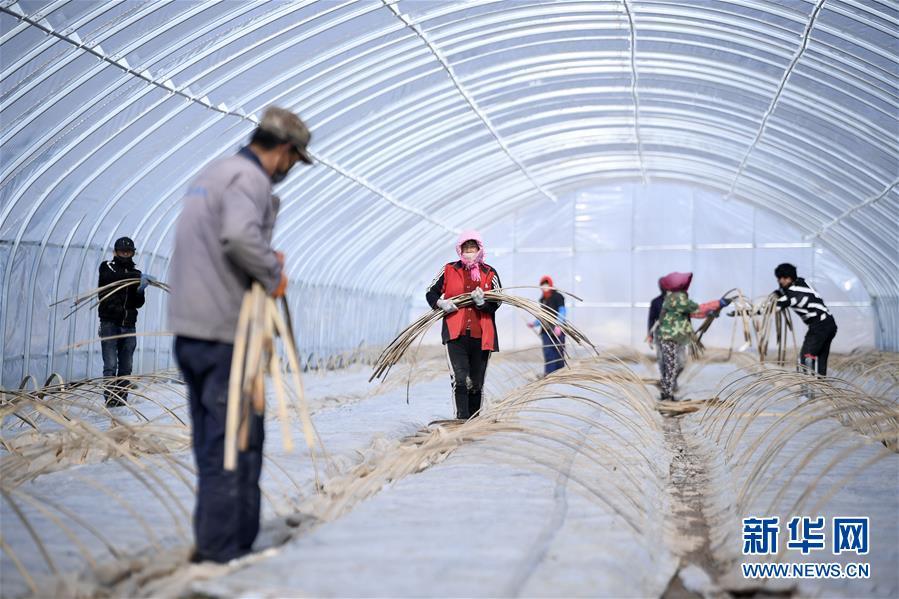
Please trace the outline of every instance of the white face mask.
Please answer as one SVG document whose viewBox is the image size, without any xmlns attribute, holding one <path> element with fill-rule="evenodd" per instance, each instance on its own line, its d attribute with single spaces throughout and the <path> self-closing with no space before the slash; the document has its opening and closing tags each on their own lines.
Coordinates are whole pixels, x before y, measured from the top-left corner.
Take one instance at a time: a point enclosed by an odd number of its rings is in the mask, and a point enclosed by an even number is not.
<svg viewBox="0 0 899 599">
<path fill-rule="evenodd" d="M 545 292 L 550 290 L 550 286 L 547 284 L 543 284 L 539 287 Z"/>
<path fill-rule="evenodd" d="M 462 255 L 465 260 L 469 262 L 474 262 L 478 254 L 477 250 L 474 252 L 464 252 Z"/>
</svg>

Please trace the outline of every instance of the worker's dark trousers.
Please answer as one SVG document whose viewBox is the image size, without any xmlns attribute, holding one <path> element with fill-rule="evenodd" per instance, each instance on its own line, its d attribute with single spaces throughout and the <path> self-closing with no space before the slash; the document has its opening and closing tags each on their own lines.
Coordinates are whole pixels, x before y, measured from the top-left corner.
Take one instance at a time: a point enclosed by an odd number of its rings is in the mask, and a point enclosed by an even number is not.
<svg viewBox="0 0 899 599">
<path fill-rule="evenodd" d="M 491 351 L 481 350 L 481 338 L 472 338 L 467 334 L 450 341 L 446 345 L 448 359 L 450 364 L 451 380 L 456 410 L 456 418 L 463 419 L 469 419 L 479 411 L 481 407 L 483 384 Z"/>
<path fill-rule="evenodd" d="M 549 335 L 546 331 L 541 331 L 541 337 L 543 348 L 543 353 L 545 364 L 545 376 L 565 366 L 565 336 L 563 332 L 559 338 Z"/>
<path fill-rule="evenodd" d="M 809 326 L 800 351 L 800 359 L 808 354 L 817 357 L 817 374 L 824 376 L 827 374 L 827 365 L 831 343 L 835 337 L 837 332 L 837 326 L 833 317 L 829 315 L 825 320 Z"/>
<path fill-rule="evenodd" d="M 176 358 L 188 387 L 192 425 L 192 440 L 198 475 L 197 498 L 194 516 L 194 529 L 196 540 L 196 559 L 204 561 L 226 562 L 249 552 L 259 531 L 260 507 L 261 498 L 259 485 L 264 435 L 263 418 L 251 412 L 248 450 L 238 454 L 237 470 L 229 472 L 223 467 L 227 393 L 233 345 L 178 336 L 175 341 Z"/>
<path fill-rule="evenodd" d="M 101 341 L 101 350 L 103 362 L 103 376 L 108 378 L 117 377 L 125 377 L 132 374 L 133 355 L 136 347 L 136 337 L 131 336 Z M 109 320 L 101 320 L 98 333 L 101 339 L 124 334 L 135 334 L 135 327 L 125 327 Z M 104 393 L 108 399 L 113 396 L 123 401 L 127 398 L 127 384 L 123 381 L 114 378 L 108 385 Z"/>
</svg>

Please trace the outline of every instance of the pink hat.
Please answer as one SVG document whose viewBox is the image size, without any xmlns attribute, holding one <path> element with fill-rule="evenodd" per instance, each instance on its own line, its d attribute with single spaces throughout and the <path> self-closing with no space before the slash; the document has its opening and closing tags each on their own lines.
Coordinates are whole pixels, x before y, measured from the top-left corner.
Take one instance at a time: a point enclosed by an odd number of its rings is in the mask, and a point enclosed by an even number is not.
<svg viewBox="0 0 899 599">
<path fill-rule="evenodd" d="M 682 291 L 687 291 L 692 281 L 692 273 L 687 273 L 673 272 L 666 275 L 659 280 L 659 284 L 662 290 L 671 292 Z"/>
<path fill-rule="evenodd" d="M 481 278 L 480 273 L 480 264 L 482 264 L 486 254 L 483 241 L 479 232 L 474 229 L 461 231 L 457 241 L 456 248 L 457 254 L 462 261 L 464 267 L 469 270 L 471 277 L 473 281 L 479 282 Z M 478 244 L 479 250 L 474 260 L 470 262 L 463 257 L 462 252 L 462 245 L 468 241 L 474 241 Z"/>
</svg>

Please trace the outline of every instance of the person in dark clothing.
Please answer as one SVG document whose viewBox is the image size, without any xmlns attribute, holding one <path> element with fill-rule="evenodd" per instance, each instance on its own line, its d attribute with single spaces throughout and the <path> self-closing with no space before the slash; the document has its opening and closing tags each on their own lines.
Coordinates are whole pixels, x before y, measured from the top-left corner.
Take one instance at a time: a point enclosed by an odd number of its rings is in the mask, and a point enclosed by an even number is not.
<svg viewBox="0 0 899 599">
<path fill-rule="evenodd" d="M 241 304 L 246 292 L 257 282 L 274 298 L 284 297 L 288 283 L 284 255 L 272 248 L 272 238 L 281 202 L 272 192 L 273 185 L 280 183 L 299 162 L 313 163 L 307 148 L 311 134 L 298 115 L 274 106 L 267 108 L 248 145 L 233 155 L 214 161 L 201 170 L 187 189 L 177 223 L 168 276 L 171 290 L 168 306 L 168 327 L 176 335 L 174 353 L 188 389 L 193 450 L 197 468 L 197 491 L 193 524 L 196 545 L 190 561 L 225 563 L 250 553 L 260 528 L 261 494 L 259 484 L 262 469 L 264 436 L 263 416 L 251 409 L 247 426 L 247 446 L 239 451 L 235 470 L 224 469 L 225 430 L 230 372 Z"/>
<path fill-rule="evenodd" d="M 789 307 L 794 310 L 808 327 L 800 352 L 799 365 L 803 370 L 823 376 L 827 375 L 827 366 L 831 344 L 837 333 L 837 325 L 831 313 L 818 293 L 803 278 L 798 277 L 796 267 L 788 263 L 782 263 L 776 267 L 775 272 L 779 286 L 776 292 L 779 296 L 775 307 L 779 310 Z"/>
<path fill-rule="evenodd" d="M 152 278 L 143 274 L 136 268 L 133 259 L 135 248 L 133 241 L 127 237 L 121 237 L 114 242 L 114 258 L 99 265 L 98 288 L 121 281 L 131 279 L 140 280 L 138 284 L 130 285 L 111 294 L 108 288 L 97 293 L 101 301 L 98 306 L 99 326 L 103 364 L 103 376 L 109 379 L 104 391 L 107 407 L 116 407 L 124 405 L 127 398 L 127 389 L 131 386 L 124 378 L 132 373 L 133 354 L 136 346 L 135 334 L 138 311 L 145 303 L 145 288 Z M 121 335 L 130 335 L 125 337 L 117 337 Z"/>
<path fill-rule="evenodd" d="M 665 292 L 662 288 L 662 278 L 659 278 L 659 285 L 660 294 L 651 301 L 648 318 L 646 342 L 655 349 L 657 357 L 657 364 L 661 377 L 664 371 L 662 345 L 656 333 L 657 324 L 662 314 L 662 309 L 665 297 Z M 679 346 L 676 355 L 676 368 L 678 376 L 683 369 L 685 361 L 685 350 L 683 346 Z"/>
<path fill-rule="evenodd" d="M 227 388 L 232 361 L 233 345 L 207 340 L 178 336 L 175 342 L 175 352 L 190 394 L 190 414 L 192 425 L 192 443 L 198 471 L 197 501 L 193 520 L 196 548 L 191 562 L 212 561 L 225 562 L 237 558 L 250 551 L 260 529 L 261 493 L 259 485 L 263 461 L 264 427 L 264 416 L 250 409 L 248 419 L 248 440 L 246 449 L 238 452 L 237 467 L 233 472 L 223 469 L 224 435 Z"/>
<path fill-rule="evenodd" d="M 460 260 L 445 265 L 438 273 L 426 293 L 426 300 L 432 309 L 443 309 L 442 338 L 448 356 L 455 409 L 457 419 L 471 419 L 481 410 L 483 387 L 490 354 L 499 350 L 494 314 L 501 303 L 485 300 L 484 291 L 500 288 L 501 284 L 497 271 L 484 262 L 485 250 L 480 234 L 475 231 L 463 231 L 458 240 L 456 250 Z M 450 298 L 468 293 L 475 305 L 459 309 Z"/>
<path fill-rule="evenodd" d="M 545 365 L 543 374 L 547 375 L 565 366 L 565 336 L 559 324 L 546 323 L 538 319 L 528 325 L 538 331 L 541 338 Z M 560 323 L 564 323 L 567 316 L 564 296 L 555 289 L 552 278 L 548 275 L 544 275 L 540 280 L 542 295 L 539 303 L 557 314 L 557 318 Z"/>
<path fill-rule="evenodd" d="M 660 294 L 654 298 L 651 302 L 648 316 L 647 333 L 647 343 L 654 344 L 655 332 L 654 328 L 660 317 L 665 296 L 665 292 L 660 288 Z"/>
</svg>

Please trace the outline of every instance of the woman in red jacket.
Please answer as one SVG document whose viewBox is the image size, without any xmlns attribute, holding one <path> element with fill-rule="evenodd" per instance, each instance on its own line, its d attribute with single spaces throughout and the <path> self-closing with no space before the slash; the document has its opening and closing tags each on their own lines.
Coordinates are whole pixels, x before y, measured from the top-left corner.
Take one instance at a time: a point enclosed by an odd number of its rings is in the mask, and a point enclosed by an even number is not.
<svg viewBox="0 0 899 599">
<path fill-rule="evenodd" d="M 484 262 L 485 253 L 483 241 L 478 231 L 468 230 L 460 235 L 455 248 L 460 260 L 448 263 L 440 270 L 426 293 L 426 300 L 433 309 L 443 309 L 442 337 L 451 367 L 451 379 L 457 419 L 468 419 L 476 415 L 481 407 L 483 385 L 490 354 L 499 350 L 494 315 L 501 302 L 486 301 L 483 291 L 501 288 L 501 283 L 497 271 Z M 469 294 L 474 303 L 471 307 L 458 308 L 450 299 L 461 294 Z"/>
</svg>

